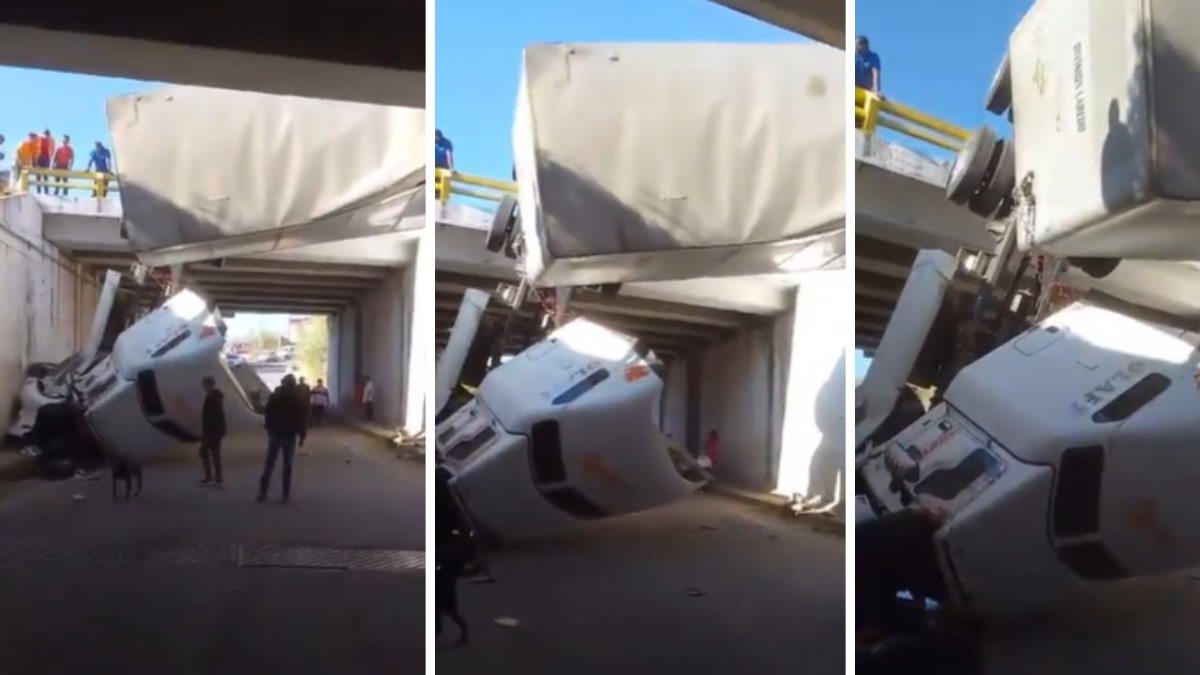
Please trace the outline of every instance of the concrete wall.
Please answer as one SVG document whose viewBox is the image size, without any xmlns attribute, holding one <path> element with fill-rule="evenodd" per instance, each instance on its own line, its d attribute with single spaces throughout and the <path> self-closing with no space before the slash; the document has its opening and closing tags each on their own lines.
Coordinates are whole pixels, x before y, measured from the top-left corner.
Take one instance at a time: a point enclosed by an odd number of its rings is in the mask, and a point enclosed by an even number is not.
<svg viewBox="0 0 1200 675">
<path fill-rule="evenodd" d="M 370 376 L 375 385 L 375 422 L 384 426 L 401 428 L 410 433 L 420 432 L 424 425 L 426 362 L 431 356 L 432 334 L 432 290 L 421 288 L 418 266 L 432 262 L 432 249 L 423 243 L 419 245 L 417 259 L 411 264 L 398 268 L 378 287 L 362 298 L 360 302 L 331 320 L 330 361 L 330 380 L 335 383 L 333 394 L 338 405 L 345 411 L 359 416 L 362 410 L 354 399 L 359 375 Z"/>
<path fill-rule="evenodd" d="M 59 252 L 57 248 L 43 240 L 41 209 L 31 195 L 0 198 L 0 427 L 8 427 L 11 402 L 22 384 L 25 367 L 34 362 L 58 362 L 78 350 L 88 333 L 99 287 L 84 268 Z"/>
<path fill-rule="evenodd" d="M 680 359 L 674 359 L 670 364 L 664 378 L 664 388 L 661 409 L 660 427 L 679 445 L 684 447 L 688 446 L 687 429 L 687 416 L 688 408 L 687 404 L 688 384 L 686 360 Z"/>
<path fill-rule="evenodd" d="M 386 279 L 383 284 L 365 296 L 361 303 L 361 364 L 362 374 L 373 379 L 375 390 L 375 422 L 387 426 L 401 426 L 404 419 L 404 394 L 406 365 L 404 357 L 407 342 L 405 288 L 406 269 L 400 268 Z"/>
<path fill-rule="evenodd" d="M 356 380 L 358 373 L 358 332 L 359 312 L 357 308 L 352 307 L 331 318 L 330 353 L 330 382 L 331 396 L 334 406 L 346 411 L 353 411 L 355 406 Z"/>
<path fill-rule="evenodd" d="M 762 327 L 742 330 L 732 338 L 705 351 L 700 361 L 701 375 L 700 379 L 701 395 L 699 448 L 703 450 L 705 439 L 713 429 L 719 434 L 719 454 L 713 470 L 719 480 L 730 485 L 749 490 L 770 491 L 773 474 L 773 439 L 781 426 L 773 410 L 772 372 L 773 326 L 768 324 Z"/>
<path fill-rule="evenodd" d="M 719 455 L 713 470 L 720 481 L 739 488 L 782 495 L 818 507 L 839 508 L 844 488 L 843 467 L 845 381 L 844 334 L 849 316 L 844 307 L 848 274 L 844 271 L 810 274 L 796 290 L 792 308 L 707 350 L 700 359 L 701 440 L 714 428 L 720 436 Z"/>
</svg>

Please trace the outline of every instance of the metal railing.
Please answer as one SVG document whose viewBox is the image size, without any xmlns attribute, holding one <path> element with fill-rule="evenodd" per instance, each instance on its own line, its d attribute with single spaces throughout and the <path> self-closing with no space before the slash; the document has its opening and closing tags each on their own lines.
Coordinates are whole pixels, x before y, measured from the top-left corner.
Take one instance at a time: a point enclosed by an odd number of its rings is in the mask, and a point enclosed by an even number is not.
<svg viewBox="0 0 1200 675">
<path fill-rule="evenodd" d="M 875 93 L 856 87 L 855 94 L 855 115 L 856 127 L 868 134 L 873 134 L 880 126 L 956 153 L 970 137 L 970 132 L 958 126 L 938 119 L 907 106 L 886 99 Z"/>
<path fill-rule="evenodd" d="M 102 198 L 120 190 L 115 174 L 98 172 L 22 167 L 16 181 L 15 191 L 28 192 L 33 188 L 43 188 L 39 191 L 46 194 L 55 194 L 61 192 L 81 191 L 90 192 L 93 196 Z"/>
<path fill-rule="evenodd" d="M 444 204 L 450 199 L 451 195 L 456 195 L 490 201 L 501 201 L 504 196 L 515 194 L 518 186 L 513 182 L 496 180 L 440 168 L 435 171 L 435 194 L 437 199 Z"/>
</svg>

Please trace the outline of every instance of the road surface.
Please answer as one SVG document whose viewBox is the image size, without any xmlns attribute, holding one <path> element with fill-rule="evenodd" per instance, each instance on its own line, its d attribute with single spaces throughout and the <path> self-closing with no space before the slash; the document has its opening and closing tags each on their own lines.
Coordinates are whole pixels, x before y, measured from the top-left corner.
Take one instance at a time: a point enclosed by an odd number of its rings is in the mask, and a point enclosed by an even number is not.
<svg viewBox="0 0 1200 675">
<path fill-rule="evenodd" d="M 374 439 L 341 429 L 315 430 L 297 463 L 291 504 L 254 502 L 263 441 L 256 433 L 230 440 L 226 452 L 226 490 L 219 491 L 196 486 L 201 473 L 193 448 L 180 449 L 175 461 L 146 467 L 144 494 L 131 502 L 113 503 L 107 476 L 96 482 L 26 482 L 0 488 L 0 673 L 156 672 L 161 673 L 348 673 L 423 672 L 424 632 L 424 473 L 421 465 L 395 459 Z"/>
<path fill-rule="evenodd" d="M 844 540 L 840 537 L 727 498 L 701 495 L 666 508 L 592 524 L 555 542 L 497 553 L 490 561 L 496 584 L 460 585 L 461 610 L 474 630 L 471 644 L 455 646 L 456 629 L 448 623 L 435 654 L 438 675 L 463 675 L 488 672 L 533 674 L 704 673 L 840 675 L 845 672 Z M 510 628 L 495 624 L 496 617 L 514 617 L 520 624 Z"/>
</svg>

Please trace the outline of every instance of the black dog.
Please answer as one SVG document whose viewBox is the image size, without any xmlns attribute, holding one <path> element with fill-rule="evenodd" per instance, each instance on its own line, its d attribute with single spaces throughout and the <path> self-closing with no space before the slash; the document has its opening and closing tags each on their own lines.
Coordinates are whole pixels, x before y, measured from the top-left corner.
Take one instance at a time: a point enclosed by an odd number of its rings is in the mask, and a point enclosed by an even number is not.
<svg viewBox="0 0 1200 675">
<path fill-rule="evenodd" d="M 123 481 L 125 486 L 125 500 L 129 500 L 133 496 L 140 495 L 142 488 L 142 469 L 139 465 L 112 457 L 109 459 L 112 478 L 112 495 L 115 502 L 118 498 L 118 481 Z M 136 481 L 136 490 L 133 488 Z"/>
</svg>

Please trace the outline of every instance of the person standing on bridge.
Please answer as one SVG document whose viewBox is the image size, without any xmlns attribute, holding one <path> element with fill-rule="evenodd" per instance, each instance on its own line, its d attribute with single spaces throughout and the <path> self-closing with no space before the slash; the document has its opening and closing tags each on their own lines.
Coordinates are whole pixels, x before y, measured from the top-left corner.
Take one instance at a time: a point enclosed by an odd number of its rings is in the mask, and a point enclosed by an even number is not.
<svg viewBox="0 0 1200 675">
<path fill-rule="evenodd" d="M 90 154 L 86 171 L 94 171 L 103 175 L 96 179 L 97 186 L 92 195 L 99 198 L 105 197 L 107 192 L 107 175 L 111 170 L 111 152 L 98 140 Z"/>
<path fill-rule="evenodd" d="M 454 152 L 453 145 L 449 139 L 445 137 L 438 128 L 435 132 L 435 167 L 452 171 L 454 168 Z"/>
<path fill-rule="evenodd" d="M 856 42 L 856 60 L 855 64 L 856 78 L 856 87 L 870 91 L 876 94 L 881 92 L 881 64 L 880 57 L 870 49 L 869 39 L 864 35 L 859 35 Z"/>
<path fill-rule="evenodd" d="M 282 497 L 284 502 L 289 502 L 293 461 L 297 438 L 302 428 L 302 406 L 297 390 L 295 377 L 289 373 L 283 379 L 281 384 L 269 397 L 265 407 L 264 420 L 268 436 L 268 450 L 257 499 L 260 503 L 266 499 L 275 464 L 279 456 L 283 456 Z"/>
<path fill-rule="evenodd" d="M 73 149 L 70 144 L 70 135 L 64 135 L 62 139 L 62 143 L 57 149 L 54 154 L 53 161 L 53 169 L 60 171 L 68 171 L 72 170 L 74 162 L 74 154 Z M 55 194 L 61 196 L 66 196 L 67 192 L 66 184 L 69 179 L 65 176 L 55 176 L 54 181 L 63 185 L 55 189 Z"/>
<path fill-rule="evenodd" d="M 202 386 L 205 392 L 201 415 L 201 439 L 200 454 L 205 476 L 199 484 L 223 487 L 223 478 L 221 458 L 221 445 L 227 431 L 223 403 L 223 393 L 217 388 L 213 377 L 205 376 L 202 380 Z"/>
<path fill-rule="evenodd" d="M 49 129 L 46 129 L 38 140 L 38 150 L 35 162 L 37 168 L 42 169 L 50 169 L 55 150 L 55 142 Z M 37 193 L 48 194 L 51 190 L 44 184 L 51 178 L 44 174 L 39 177 L 39 183 L 37 187 Z"/>
<path fill-rule="evenodd" d="M 329 403 L 329 391 L 325 386 L 322 379 L 318 379 L 316 384 L 311 393 L 311 414 L 313 425 L 318 427 L 322 425 L 325 410 Z"/>
<path fill-rule="evenodd" d="M 39 142 L 36 132 L 30 132 L 27 138 L 18 148 L 16 152 L 15 180 L 20 180 L 22 172 L 34 167 L 37 158 Z"/>
</svg>

